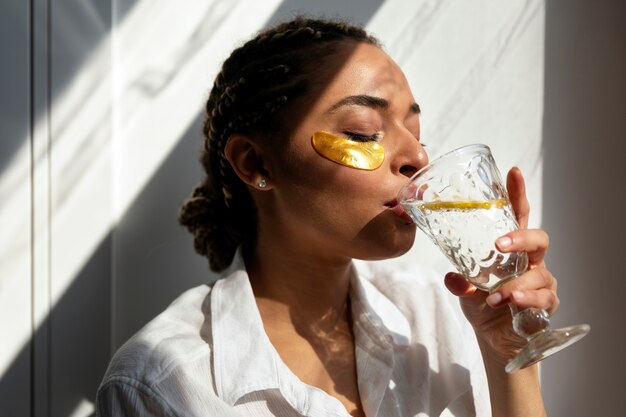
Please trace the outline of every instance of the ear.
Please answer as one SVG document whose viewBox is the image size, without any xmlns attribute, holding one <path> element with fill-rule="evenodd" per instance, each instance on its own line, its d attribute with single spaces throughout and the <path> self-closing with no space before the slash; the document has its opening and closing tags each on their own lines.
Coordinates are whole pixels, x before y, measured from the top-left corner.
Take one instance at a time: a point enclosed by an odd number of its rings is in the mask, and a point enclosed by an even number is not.
<svg viewBox="0 0 626 417">
<path fill-rule="evenodd" d="M 263 158 L 261 149 L 257 142 L 247 135 L 239 134 L 233 134 L 228 138 L 224 152 L 226 158 L 230 163 L 237 176 L 246 184 L 256 189 L 263 190 L 272 189 L 268 180 L 269 176 L 268 162 Z M 260 186 L 261 180 L 264 180 L 264 185 Z"/>
</svg>

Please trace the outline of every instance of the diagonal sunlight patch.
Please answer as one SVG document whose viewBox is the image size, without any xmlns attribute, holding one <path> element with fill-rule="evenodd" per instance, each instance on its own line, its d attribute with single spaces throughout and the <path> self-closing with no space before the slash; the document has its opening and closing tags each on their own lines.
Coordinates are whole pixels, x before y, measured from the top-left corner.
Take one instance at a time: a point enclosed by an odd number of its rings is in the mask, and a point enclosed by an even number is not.
<svg viewBox="0 0 626 417">
<path fill-rule="evenodd" d="M 49 248 L 50 299 L 47 310 L 35 308 L 34 326 L 36 330 L 108 233 L 117 222 L 172 149 L 202 108 L 209 89 L 221 63 L 236 44 L 259 30 L 280 4 L 279 0 L 260 2 L 252 0 L 188 1 L 183 8 L 178 2 L 145 0 L 138 2 L 84 63 L 77 75 L 55 99 L 49 110 L 49 119 L 36 120 L 34 136 L 51 138 L 51 148 L 39 146 L 32 157 L 34 167 L 28 165 L 31 149 L 27 138 L 0 176 L 0 293 L 0 303 L 10 312 L 12 305 L 23 305 L 32 301 L 12 299 L 15 286 L 30 278 L 31 247 Z M 31 329 L 12 327 L 10 318 L 2 318 L 0 324 L 11 336 L 0 343 L 0 378 L 31 338 Z M 24 209 L 24 202 L 30 201 L 32 172 L 49 172 L 50 187 L 38 186 L 35 190 L 45 189 L 33 195 L 34 210 L 51 211 L 33 216 L 34 242 L 30 241 L 30 216 L 23 216 L 21 221 L 15 221 L 14 214 Z M 172 30 L 163 30 L 173 22 L 185 22 Z"/>
</svg>

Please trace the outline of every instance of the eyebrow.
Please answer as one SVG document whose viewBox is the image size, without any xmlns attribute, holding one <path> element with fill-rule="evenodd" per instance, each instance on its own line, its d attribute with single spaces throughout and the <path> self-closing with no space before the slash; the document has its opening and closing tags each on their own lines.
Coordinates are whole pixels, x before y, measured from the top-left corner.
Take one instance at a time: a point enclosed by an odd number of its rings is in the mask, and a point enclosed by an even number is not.
<svg viewBox="0 0 626 417">
<path fill-rule="evenodd" d="M 331 106 L 327 113 L 332 113 L 336 111 L 341 107 L 355 105 L 369 107 L 375 109 L 385 109 L 389 108 L 389 102 L 385 99 L 368 95 L 354 95 L 352 96 L 347 96 Z M 410 112 L 417 114 L 420 114 L 420 106 L 416 103 L 412 103 L 409 107 Z"/>
</svg>

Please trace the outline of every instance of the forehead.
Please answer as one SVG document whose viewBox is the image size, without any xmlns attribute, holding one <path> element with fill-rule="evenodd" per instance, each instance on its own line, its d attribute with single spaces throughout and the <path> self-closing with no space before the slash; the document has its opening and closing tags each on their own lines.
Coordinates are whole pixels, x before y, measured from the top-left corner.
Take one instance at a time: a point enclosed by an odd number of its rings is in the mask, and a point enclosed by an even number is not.
<svg viewBox="0 0 626 417">
<path fill-rule="evenodd" d="M 353 42 L 343 45 L 329 59 L 338 61 L 330 65 L 333 69 L 333 73 L 325 74 L 326 85 L 319 101 L 320 106 L 327 105 L 329 101 L 336 100 L 346 96 L 358 94 L 365 94 L 387 99 L 391 101 L 401 92 L 411 95 L 407 81 L 401 69 L 385 52 L 375 45 Z"/>
</svg>

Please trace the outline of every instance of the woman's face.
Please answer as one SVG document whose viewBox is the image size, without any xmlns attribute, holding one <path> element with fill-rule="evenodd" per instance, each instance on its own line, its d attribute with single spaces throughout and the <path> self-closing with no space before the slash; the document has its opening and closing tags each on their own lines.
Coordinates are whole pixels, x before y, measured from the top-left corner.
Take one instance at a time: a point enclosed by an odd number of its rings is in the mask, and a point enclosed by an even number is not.
<svg viewBox="0 0 626 417">
<path fill-rule="evenodd" d="M 291 250 L 301 250 L 323 255 L 365 259 L 382 259 L 399 256 L 411 248 L 415 235 L 415 226 L 397 209 L 396 196 L 409 177 L 429 161 L 419 141 L 420 135 L 419 111 L 404 75 L 395 62 L 378 47 L 364 43 L 347 42 L 330 58 L 338 70 L 326 75 L 328 80 L 300 116 L 291 136 L 282 147 L 268 151 L 270 193 L 265 193 L 259 208 L 260 231 L 268 231 L 280 237 Z M 314 132 L 325 131 L 346 139 L 375 140 L 384 148 L 385 157 L 381 166 L 373 170 L 363 170 L 339 164 L 320 155 L 313 147 L 311 139 Z M 320 71 L 325 67 L 321 62 Z"/>
</svg>

